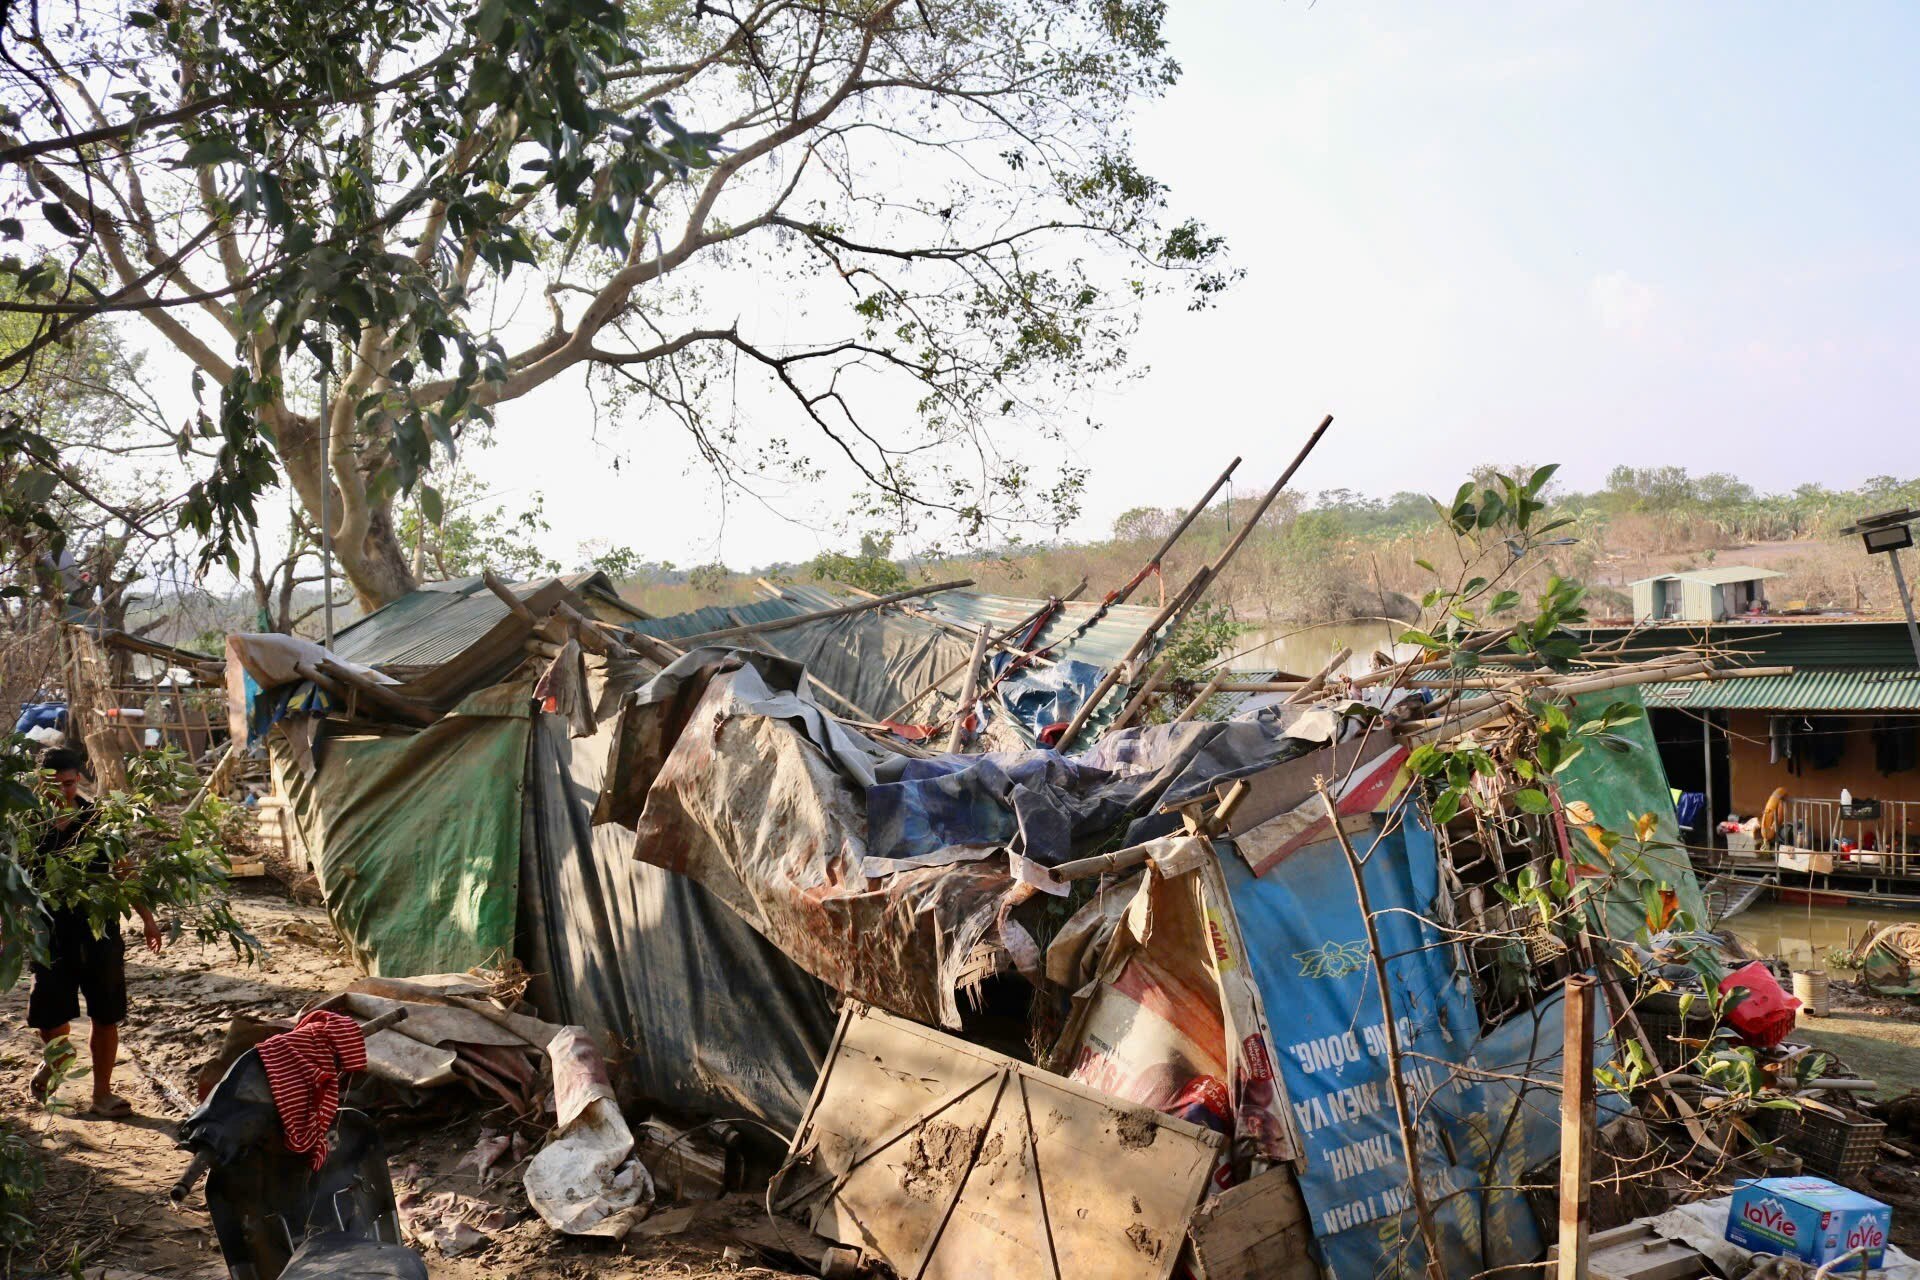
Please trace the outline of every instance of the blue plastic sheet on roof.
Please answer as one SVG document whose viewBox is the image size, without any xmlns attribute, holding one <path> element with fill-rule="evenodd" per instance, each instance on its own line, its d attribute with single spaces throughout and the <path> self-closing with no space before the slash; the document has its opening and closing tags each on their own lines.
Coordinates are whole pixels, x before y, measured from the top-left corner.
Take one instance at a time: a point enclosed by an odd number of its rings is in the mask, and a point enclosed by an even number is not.
<svg viewBox="0 0 1920 1280">
<path fill-rule="evenodd" d="M 1067 724 L 1091 695 L 1104 674 L 1101 668 L 1070 657 L 1050 667 L 1027 666 L 1002 680 L 996 689 L 1001 706 L 1021 727 L 1023 738 L 1034 742 L 1048 726 Z M 991 664 L 997 678 L 1016 660 L 1015 655 L 997 653 Z"/>
<path fill-rule="evenodd" d="M 1329 840 L 1297 852 L 1257 880 L 1231 852 L 1221 859 L 1256 981 L 1272 1018 L 1280 1073 L 1307 1156 L 1300 1180 L 1314 1236 L 1335 1276 L 1420 1276 L 1424 1263 L 1388 1072 L 1383 1008 L 1348 865 L 1337 841 Z M 1410 819 L 1377 839 L 1356 837 L 1390 983 L 1408 1085 L 1419 1120 L 1423 1183 L 1433 1204 L 1445 1275 L 1467 1275 L 1538 1260 L 1545 1245 L 1518 1186 L 1524 1171 L 1555 1154 L 1559 1140 L 1557 1074 L 1563 1030 L 1557 993 L 1484 1035 L 1464 974 L 1455 972 L 1455 952 L 1429 920 L 1439 890 L 1437 852 L 1431 835 Z M 1544 1083 L 1521 1086 L 1484 1076 L 1527 1076 Z"/>
<path fill-rule="evenodd" d="M 949 756 L 903 760 L 897 775 L 868 788 L 869 848 L 891 860 L 910 861 L 953 847 L 1015 845 L 1025 857 L 1049 867 L 1069 858 L 1076 832 L 1107 829 L 1124 820 L 1143 789 L 1142 780 L 1122 778 L 1049 750 Z"/>
<path fill-rule="evenodd" d="M 1319 744 L 1288 737 L 1280 724 L 1271 722 L 1190 722 L 1124 730 L 1101 741 L 1094 749 L 1068 756 L 1051 750 L 891 759 L 881 765 L 866 792 L 869 860 L 941 862 L 940 851 L 1009 845 L 1031 861 L 1050 867 L 1073 856 L 1077 839 L 1108 834 L 1130 819 L 1125 838 L 1131 845 L 1177 827 L 1178 816 L 1156 812 L 1164 805 L 1182 802 L 1220 783 L 1314 749 Z"/>
</svg>

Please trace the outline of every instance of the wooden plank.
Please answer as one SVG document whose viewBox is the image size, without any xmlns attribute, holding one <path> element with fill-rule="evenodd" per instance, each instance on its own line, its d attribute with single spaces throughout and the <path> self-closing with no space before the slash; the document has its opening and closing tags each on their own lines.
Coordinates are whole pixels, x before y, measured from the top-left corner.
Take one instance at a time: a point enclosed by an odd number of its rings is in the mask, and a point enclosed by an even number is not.
<svg viewBox="0 0 1920 1280">
<path fill-rule="evenodd" d="M 1282 1164 L 1204 1202 L 1194 1214 L 1189 1231 L 1192 1269 L 1198 1280 L 1318 1280 L 1320 1270 L 1311 1253 L 1312 1234 L 1304 1200 L 1292 1167 Z"/>
<path fill-rule="evenodd" d="M 1564 1036 L 1561 1102 L 1562 1133 L 1557 1272 L 1559 1280 L 1588 1280 L 1590 1269 L 1591 1170 L 1596 1120 L 1596 1097 L 1593 1071 L 1594 989 L 1597 981 L 1590 975 L 1579 972 L 1568 977 L 1563 987 Z"/>
<path fill-rule="evenodd" d="M 1313 751 L 1247 777 L 1248 791 L 1228 827 L 1228 834 L 1236 837 L 1269 820 L 1299 807 L 1314 796 L 1314 778 L 1323 776 L 1336 784 L 1357 767 L 1395 749 L 1398 745 L 1390 734 L 1373 732 L 1336 746 Z M 1231 784 L 1221 783 L 1215 792 L 1223 801 Z"/>
<path fill-rule="evenodd" d="M 904 1275 L 943 1280 L 990 1275 L 1164 1280 L 1171 1274 L 1221 1141 L 1219 1135 L 882 1012 L 849 1004 L 794 1150 L 807 1164 L 793 1175 L 816 1233 L 864 1247 Z"/>
</svg>

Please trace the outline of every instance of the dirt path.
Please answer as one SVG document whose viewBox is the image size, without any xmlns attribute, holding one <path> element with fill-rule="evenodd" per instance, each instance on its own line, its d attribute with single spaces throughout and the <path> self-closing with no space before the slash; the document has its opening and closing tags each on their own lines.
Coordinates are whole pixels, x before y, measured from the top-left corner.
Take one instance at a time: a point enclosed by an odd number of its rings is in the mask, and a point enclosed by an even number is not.
<svg viewBox="0 0 1920 1280">
<path fill-rule="evenodd" d="M 321 909 L 293 903 L 278 893 L 252 889 L 235 901 L 240 917 L 268 948 L 267 960 L 252 968 L 230 954 L 185 942 L 156 957 L 136 948 L 128 953 L 130 1014 L 114 1088 L 135 1107 L 135 1117 L 118 1123 L 79 1116 L 91 1088 L 86 1078 L 68 1080 L 53 1112 L 33 1112 L 25 1101 L 26 1084 L 39 1059 L 38 1041 L 25 1025 L 26 983 L 0 998 L 0 1115 L 28 1134 L 43 1158 L 48 1182 L 36 1205 L 38 1240 L 33 1256 L 0 1260 L 0 1278 L 103 1265 L 173 1280 L 225 1277 L 203 1203 L 197 1194 L 183 1209 L 171 1206 L 166 1192 L 187 1164 L 172 1137 L 181 1112 L 168 1098 L 192 1099 L 196 1070 L 216 1051 L 232 1016 L 289 1017 L 317 994 L 337 990 L 356 976 Z M 721 1254 L 736 1219 L 745 1229 L 758 1209 L 743 1198 L 699 1209 L 693 1228 L 670 1237 L 633 1236 L 620 1245 L 559 1237 L 530 1214 L 516 1176 L 484 1189 L 472 1169 L 457 1168 L 488 1120 L 476 1103 L 451 1122 L 434 1118 L 409 1130 L 403 1117 L 386 1125 L 392 1170 L 430 1193 L 451 1191 L 497 1204 L 510 1224 L 493 1231 L 491 1245 L 457 1259 L 429 1256 L 435 1280 L 675 1277 L 781 1275 L 786 1273 L 722 1263 Z M 89 1028 L 82 1018 L 73 1039 L 83 1045 Z M 688 1217 L 661 1213 L 656 1227 Z"/>
</svg>

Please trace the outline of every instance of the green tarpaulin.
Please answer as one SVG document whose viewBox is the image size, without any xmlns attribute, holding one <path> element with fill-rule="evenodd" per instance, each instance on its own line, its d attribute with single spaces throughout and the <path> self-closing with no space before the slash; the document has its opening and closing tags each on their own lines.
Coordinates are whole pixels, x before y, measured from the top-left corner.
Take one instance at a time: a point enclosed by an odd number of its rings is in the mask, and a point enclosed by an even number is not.
<svg viewBox="0 0 1920 1280">
<path fill-rule="evenodd" d="M 298 768 L 280 764 L 298 825 L 335 925 L 369 973 L 379 976 L 404 977 L 453 972 L 500 962 L 514 953 L 522 832 L 522 812 L 531 710 L 530 686 L 516 682 L 472 694 L 436 724 L 407 736 L 325 738 L 316 748 L 318 769 L 306 780 Z"/>
<path fill-rule="evenodd" d="M 1583 801 L 1591 808 L 1600 827 L 1631 836 L 1640 815 L 1654 815 L 1653 847 L 1643 854 L 1647 873 L 1670 887 L 1699 927 L 1705 927 L 1709 916 L 1676 822 L 1671 790 L 1637 690 L 1625 688 L 1575 699 L 1576 715 L 1598 718 L 1611 703 L 1626 702 L 1641 711 L 1639 717 L 1613 730 L 1635 748 L 1623 753 L 1590 746 L 1565 769 L 1558 780 L 1566 802 Z M 1646 924 L 1644 903 L 1622 879 L 1614 880 L 1607 895 L 1607 924 L 1616 938 L 1633 939 Z M 1584 835 L 1570 833 L 1577 849 L 1590 848 Z"/>
</svg>

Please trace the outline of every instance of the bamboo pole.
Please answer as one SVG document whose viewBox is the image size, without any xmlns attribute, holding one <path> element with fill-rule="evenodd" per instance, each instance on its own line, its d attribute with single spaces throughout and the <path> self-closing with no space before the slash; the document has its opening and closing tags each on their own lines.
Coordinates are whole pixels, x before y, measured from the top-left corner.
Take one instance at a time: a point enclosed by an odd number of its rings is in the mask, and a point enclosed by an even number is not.
<svg viewBox="0 0 1920 1280">
<path fill-rule="evenodd" d="M 1327 812 L 1332 830 L 1350 870 L 1382 1009 L 1388 1071 L 1412 1200 L 1425 1253 L 1427 1280 L 1447 1280 L 1438 1248 L 1438 1238 L 1419 1163 L 1418 1140 L 1402 1065 L 1403 1059 L 1387 967 L 1364 878 L 1363 865 L 1348 836 L 1325 777 L 1314 781 Z"/>
<path fill-rule="evenodd" d="M 1503 713 L 1510 705 L 1509 699 L 1516 693 L 1550 693 L 1557 696 L 1572 697 L 1645 683 L 1664 682 L 1686 676 L 1714 671 L 1709 661 L 1694 661 L 1682 665 L 1652 664 L 1601 677 L 1567 680 L 1514 687 L 1509 690 L 1468 699 L 1455 704 L 1444 717 L 1412 721 L 1402 728 L 1404 732 L 1454 727 L 1455 722 L 1473 721 L 1477 724 L 1486 722 L 1485 712 Z M 1726 671 L 1719 675 L 1737 675 L 1738 671 Z"/>
<path fill-rule="evenodd" d="M 889 722 L 900 723 L 905 715 L 926 698 L 946 685 L 949 681 L 967 670 L 967 662 L 963 661 L 949 669 L 904 702 L 884 719 Z M 996 647 L 1009 647 L 1006 642 L 1030 628 L 1054 603 L 1050 600 L 1017 623 L 999 633 L 995 640 Z M 1061 604 L 1072 600 L 1085 590 L 1088 581 L 1083 577 L 1070 594 L 1061 598 Z"/>
<path fill-rule="evenodd" d="M 1216 692 L 1239 693 L 1292 693 L 1305 687 L 1305 681 L 1300 680 L 1284 681 L 1240 681 L 1222 680 L 1217 687 Z"/>
<path fill-rule="evenodd" d="M 1062 863 L 1050 870 L 1054 881 L 1068 883 L 1100 875 L 1129 870 L 1147 862 L 1152 841 L 1125 848 Z M 1232 785 L 1211 816 L 1194 834 L 1213 835 L 1225 828 L 1233 813 L 1250 789 L 1249 783 L 1243 778 Z"/>
<path fill-rule="evenodd" d="M 853 604 L 756 624 L 725 628 L 680 638 L 674 644 L 686 650 L 699 644 L 786 629 L 814 622 L 868 611 L 905 600 L 949 590 L 956 590 L 973 585 L 973 579 L 963 579 L 913 588 Z"/>
<path fill-rule="evenodd" d="M 422 727 L 433 723 L 440 717 L 432 709 L 389 688 L 378 683 L 330 658 L 322 658 L 316 665 L 316 670 L 339 685 L 356 691 L 366 701 L 374 704 L 390 714 Z"/>
<path fill-rule="evenodd" d="M 1183 723 L 1197 715 L 1211 697 L 1223 689 L 1223 673 L 1214 675 L 1195 698 L 1175 718 L 1173 723 Z"/>
<path fill-rule="evenodd" d="M 971 628 L 940 616 L 935 612 L 912 604 L 899 604 L 902 611 L 971 642 L 974 633 Z M 1037 651 L 1027 650 L 1006 642 L 1022 628 L 1015 628 L 1012 632 L 1004 633 L 992 642 L 994 646 L 1039 665 L 1050 666 L 1057 665 Z M 879 600 L 878 595 L 836 580 L 835 585 L 868 600 Z M 1086 588 L 1085 577 L 1064 600 L 1071 600 Z M 763 588 L 772 589 L 779 598 L 786 599 L 785 595 L 763 579 L 756 579 Z M 1040 614 L 1037 610 L 1028 616 L 1028 623 Z M 956 674 L 965 668 L 957 667 L 953 669 Z"/>
<path fill-rule="evenodd" d="M 1109 727 L 1109 733 L 1126 727 L 1141 710 L 1147 701 L 1159 689 L 1165 674 L 1165 663 L 1157 663 L 1149 671 L 1147 677 L 1116 719 Z"/>
<path fill-rule="evenodd" d="M 1174 624 L 1204 593 L 1207 587 L 1226 567 L 1330 426 L 1333 417 L 1326 415 L 1286 469 L 1257 505 L 1248 520 L 1212 564 L 1201 568 L 1183 589 L 1160 612 L 1149 626 L 1143 630 L 1121 662 L 1108 670 L 1094 691 L 1080 707 L 1057 743 L 1055 749 L 1065 752 L 1128 667 L 1165 627 Z"/>
<path fill-rule="evenodd" d="M 492 593 L 502 601 L 512 615 L 531 625 L 538 626 L 540 621 L 528 605 L 515 594 L 511 587 L 489 568 L 483 568 L 483 582 Z"/>
<path fill-rule="evenodd" d="M 1147 569 L 1159 564 L 1179 539 L 1227 482 L 1243 459 L 1237 455 L 1207 490 L 1198 503 L 1193 506 L 1149 558 L 1138 577 L 1143 575 Z M 1137 583 L 1131 580 L 1115 594 L 1111 604 L 1124 604 L 1130 597 Z"/>
<path fill-rule="evenodd" d="M 978 628 L 970 660 L 964 691 L 956 713 L 947 748 L 949 753 L 959 752 L 964 738 L 967 719 L 978 692 L 980 667 L 984 661 L 990 639 L 989 627 L 983 624 Z"/>
<path fill-rule="evenodd" d="M 1563 1008 L 1564 1032 L 1561 1101 L 1562 1138 L 1560 1168 L 1557 1280 L 1588 1280 L 1590 1264 L 1589 1237 L 1593 1147 L 1596 1121 L 1596 1098 L 1593 1066 L 1594 994 L 1596 980 L 1587 973 L 1570 975 L 1564 984 Z"/>
<path fill-rule="evenodd" d="M 1324 688 L 1333 673 L 1352 658 L 1352 648 L 1343 646 L 1330 657 L 1320 670 L 1303 685 L 1291 693 L 1285 701 L 1289 704 L 1298 704 L 1306 701 L 1315 693 Z"/>
</svg>

